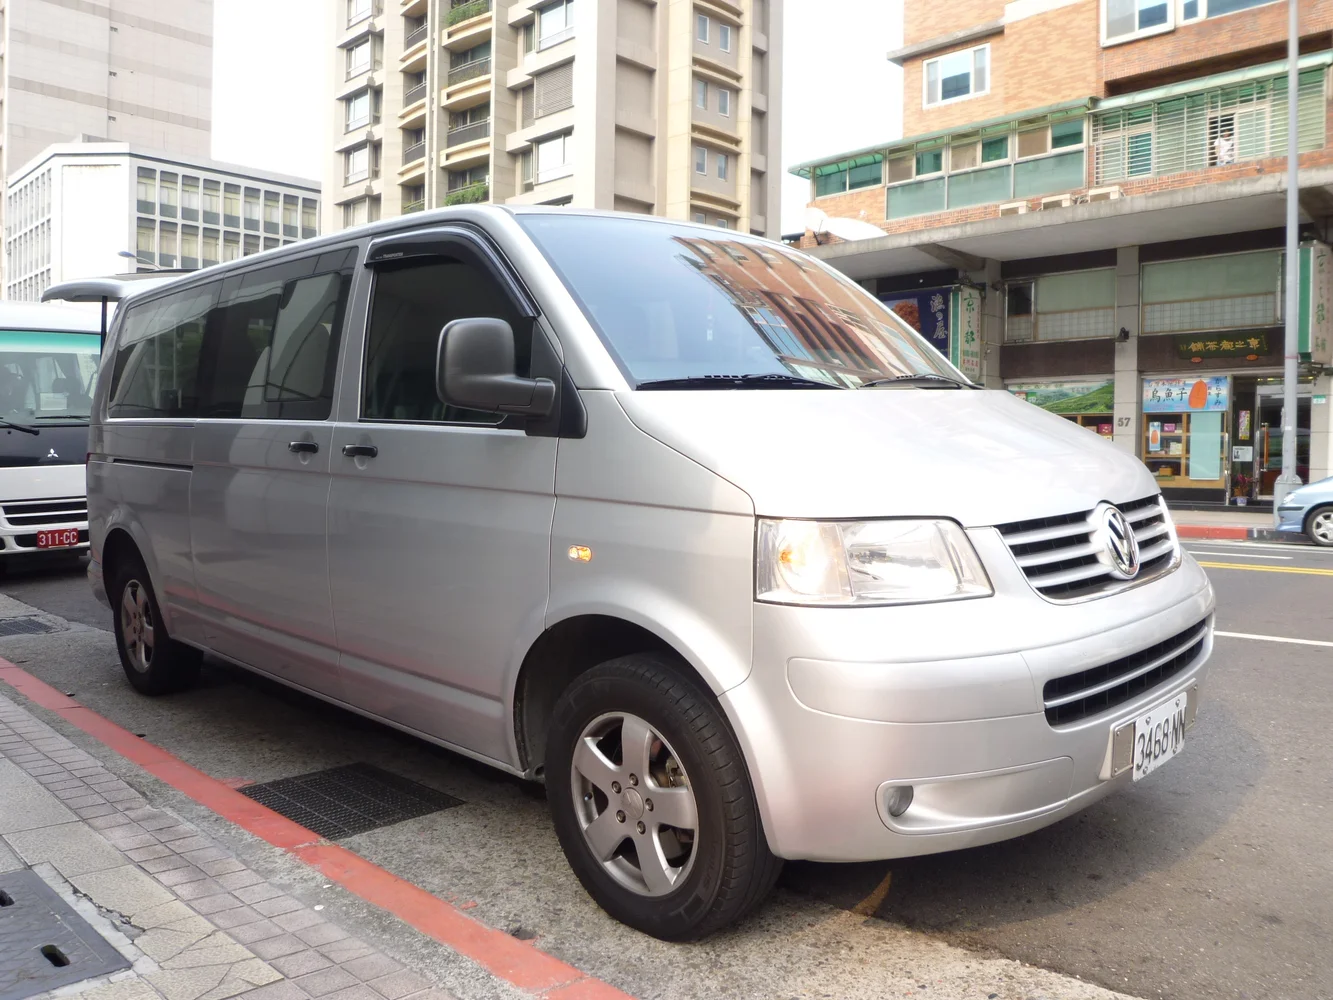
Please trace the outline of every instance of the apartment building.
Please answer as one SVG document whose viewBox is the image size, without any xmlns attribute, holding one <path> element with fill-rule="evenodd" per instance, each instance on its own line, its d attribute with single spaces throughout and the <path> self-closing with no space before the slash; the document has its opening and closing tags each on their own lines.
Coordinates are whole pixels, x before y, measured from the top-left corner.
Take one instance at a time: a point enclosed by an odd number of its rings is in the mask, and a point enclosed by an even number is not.
<svg viewBox="0 0 1333 1000">
<path fill-rule="evenodd" d="M 862 282 L 974 376 L 1060 414 L 1142 457 L 1169 498 L 1206 504 L 1269 502 L 1281 463 L 1285 177 L 1289 102 L 1286 54 L 1289 2 L 1299 3 L 1298 135 L 1302 216 L 1301 363 L 1298 469 L 1305 480 L 1333 474 L 1333 281 L 1329 225 L 1333 210 L 1332 0 L 959 0 L 955 4 L 905 0 L 904 45 L 888 56 L 902 68 L 904 137 L 796 166 L 792 171 L 810 180 L 812 202 L 829 216 L 873 222 L 885 235 L 845 243 L 829 233 L 806 232 L 802 245 Z M 971 330 L 961 314 L 975 311 L 981 321 Z"/>
<path fill-rule="evenodd" d="M 49 0 L 0 0 L 0 184 L 49 145 L 79 134 L 161 150 L 169 154 L 190 157 L 210 155 L 211 132 L 213 0 L 108 0 L 56 3 Z"/>
<path fill-rule="evenodd" d="M 5 207 L 5 299 L 37 301 L 49 285 L 88 276 L 160 269 L 193 270 L 319 235 L 319 189 L 318 182 L 195 158 L 185 158 L 129 144 L 84 137 L 81 141 L 51 144 L 11 176 Z"/>
<path fill-rule="evenodd" d="M 335 0 L 335 46 L 330 65 L 332 151 L 325 178 L 325 228 L 330 230 L 423 209 L 473 202 L 559 205 L 658 214 L 769 236 L 778 228 L 782 0 L 475 0 Z"/>
</svg>

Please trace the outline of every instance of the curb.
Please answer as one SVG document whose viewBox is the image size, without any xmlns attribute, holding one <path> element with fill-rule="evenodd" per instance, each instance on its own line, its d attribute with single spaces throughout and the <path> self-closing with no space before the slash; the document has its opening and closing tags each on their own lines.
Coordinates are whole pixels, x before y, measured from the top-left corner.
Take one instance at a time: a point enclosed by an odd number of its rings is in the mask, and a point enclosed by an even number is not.
<svg viewBox="0 0 1333 1000">
<path fill-rule="evenodd" d="M 1304 534 L 1294 535 L 1269 528 L 1260 528 L 1226 525 L 1176 525 L 1176 531 L 1179 538 L 1184 539 L 1239 540 L 1278 542 L 1287 544 L 1306 545 L 1311 544 Z"/>
</svg>

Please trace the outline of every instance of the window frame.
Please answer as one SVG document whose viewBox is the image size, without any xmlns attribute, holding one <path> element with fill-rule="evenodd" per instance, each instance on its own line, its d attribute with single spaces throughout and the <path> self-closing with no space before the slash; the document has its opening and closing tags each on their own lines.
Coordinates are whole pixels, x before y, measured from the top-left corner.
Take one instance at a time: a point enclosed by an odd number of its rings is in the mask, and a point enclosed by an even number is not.
<svg viewBox="0 0 1333 1000">
<path fill-rule="evenodd" d="M 346 48 L 346 81 L 371 72 L 374 64 L 374 43 L 373 36 L 367 35 L 362 39 Z M 354 55 L 364 50 L 366 54 L 364 65 L 359 68 L 353 59 Z"/>
<path fill-rule="evenodd" d="M 694 173 L 701 176 L 707 176 L 708 172 L 707 158 L 708 148 L 695 143 L 693 152 L 694 154 Z"/>
<path fill-rule="evenodd" d="M 702 77 L 696 76 L 694 79 L 694 105 L 697 110 L 709 110 L 709 106 L 708 93 L 709 89 L 707 80 Z"/>
<path fill-rule="evenodd" d="M 718 46 L 720 50 L 725 53 L 732 53 L 732 41 L 733 27 L 729 24 L 723 22 L 719 22 L 718 27 Z"/>
<path fill-rule="evenodd" d="M 373 120 L 373 101 L 370 88 L 365 88 L 343 99 L 345 108 L 344 119 L 344 128 L 346 134 L 370 126 Z M 353 121 L 352 116 L 352 110 L 358 100 L 365 99 L 365 115 L 364 120 L 359 118 Z"/>
<path fill-rule="evenodd" d="M 1185 7 L 1192 0 L 1178 0 L 1176 16 L 1178 26 L 1186 24 L 1191 24 L 1217 17 L 1225 17 L 1272 4 L 1281 2 L 1281 0 L 1261 0 L 1248 6 L 1216 14 L 1209 13 L 1208 8 L 1210 0 L 1193 0 L 1197 5 L 1196 14 L 1191 17 L 1185 16 Z"/>
<path fill-rule="evenodd" d="M 696 12 L 696 24 L 695 41 L 701 44 L 711 44 L 710 40 L 711 30 L 711 20 L 708 15 Z"/>
<path fill-rule="evenodd" d="M 730 154 L 720 151 L 715 153 L 716 165 L 717 179 L 726 182 L 730 182 Z"/>
<path fill-rule="evenodd" d="M 1177 10 L 1179 3 L 1175 0 L 1165 0 L 1167 15 L 1165 23 L 1144 28 L 1136 28 L 1133 32 L 1112 37 L 1108 35 L 1108 5 L 1112 0 L 1099 0 L 1099 33 L 1100 43 L 1103 48 L 1110 47 L 1174 31 L 1177 25 Z M 1138 4 L 1141 0 L 1132 0 L 1135 4 L 1135 23 L 1138 23 Z"/>
<path fill-rule="evenodd" d="M 351 27 L 370 19 L 375 16 L 375 0 L 347 0 L 347 27 Z"/>
<path fill-rule="evenodd" d="M 938 108 L 979 97 L 987 96 L 991 91 L 994 64 L 992 58 L 991 43 L 987 42 L 980 45 L 948 52 L 922 62 L 921 69 L 922 108 L 926 110 Z M 930 102 L 929 81 L 929 67 L 933 64 L 937 64 L 950 57 L 959 55 L 965 53 L 971 57 L 971 67 L 969 71 L 969 93 L 959 96 Z M 974 90 L 976 71 L 976 53 L 985 50 L 986 74 L 986 84 L 983 90 Z"/>
<path fill-rule="evenodd" d="M 720 116 L 730 118 L 731 116 L 731 92 L 729 88 L 720 86 L 716 88 L 718 95 L 718 107 L 717 112 Z"/>
<path fill-rule="evenodd" d="M 368 180 L 370 172 L 370 150 L 369 143 L 365 143 L 344 151 L 344 186 L 346 186 Z M 354 173 L 352 168 L 354 159 L 360 153 L 364 159 L 363 166 L 359 173 Z M 261 213 L 263 210 L 263 205 L 261 201 Z"/>
<path fill-rule="evenodd" d="M 536 51 L 542 51 L 566 41 L 573 36 L 575 29 L 575 21 L 573 16 L 574 0 L 555 0 L 555 2 L 546 4 L 534 9 L 535 39 Z M 543 33 L 543 16 L 559 8 L 562 12 L 564 23 L 562 27 L 548 34 Z"/>
</svg>

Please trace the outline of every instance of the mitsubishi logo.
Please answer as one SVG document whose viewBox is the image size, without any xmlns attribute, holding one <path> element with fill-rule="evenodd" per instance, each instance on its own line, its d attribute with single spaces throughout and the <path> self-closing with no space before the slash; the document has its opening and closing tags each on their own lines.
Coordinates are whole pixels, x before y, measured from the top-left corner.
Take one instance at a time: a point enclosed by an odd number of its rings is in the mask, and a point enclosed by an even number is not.
<svg viewBox="0 0 1333 1000">
<path fill-rule="evenodd" d="M 1131 581 L 1137 574 L 1140 567 L 1139 547 L 1133 530 L 1123 513 L 1112 504 L 1102 503 L 1093 511 L 1090 521 L 1093 526 L 1092 542 L 1097 559 L 1118 579 Z"/>
<path fill-rule="evenodd" d="M 50 448 L 48 455 L 45 457 L 48 459 L 59 459 L 59 455 L 57 453 L 54 448 Z"/>
</svg>

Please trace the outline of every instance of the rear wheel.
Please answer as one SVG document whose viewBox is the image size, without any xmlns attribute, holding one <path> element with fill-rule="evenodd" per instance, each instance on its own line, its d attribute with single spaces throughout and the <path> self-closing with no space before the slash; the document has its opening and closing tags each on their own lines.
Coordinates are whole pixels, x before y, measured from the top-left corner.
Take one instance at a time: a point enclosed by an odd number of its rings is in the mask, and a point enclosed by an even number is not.
<svg viewBox="0 0 1333 1000">
<path fill-rule="evenodd" d="M 172 640 L 166 630 L 148 574 L 141 560 L 136 557 L 124 559 L 117 569 L 110 589 L 113 611 L 113 629 L 122 666 L 131 685 L 139 692 L 148 695 L 160 695 L 189 688 L 197 679 L 201 668 L 202 655 L 199 651 Z"/>
<path fill-rule="evenodd" d="M 547 746 L 546 775 L 555 828 L 569 862 L 590 895 L 613 917 L 646 933 L 671 941 L 702 937 L 742 917 L 764 899 L 782 867 L 768 849 L 748 773 L 736 739 L 710 692 L 700 689 L 670 656 L 649 652 L 609 661 L 576 678 L 554 708 Z"/>
<path fill-rule="evenodd" d="M 1333 546 L 1333 506 L 1326 506 L 1314 509 L 1307 517 L 1305 527 L 1305 532 L 1315 544 L 1326 547 Z"/>
</svg>

